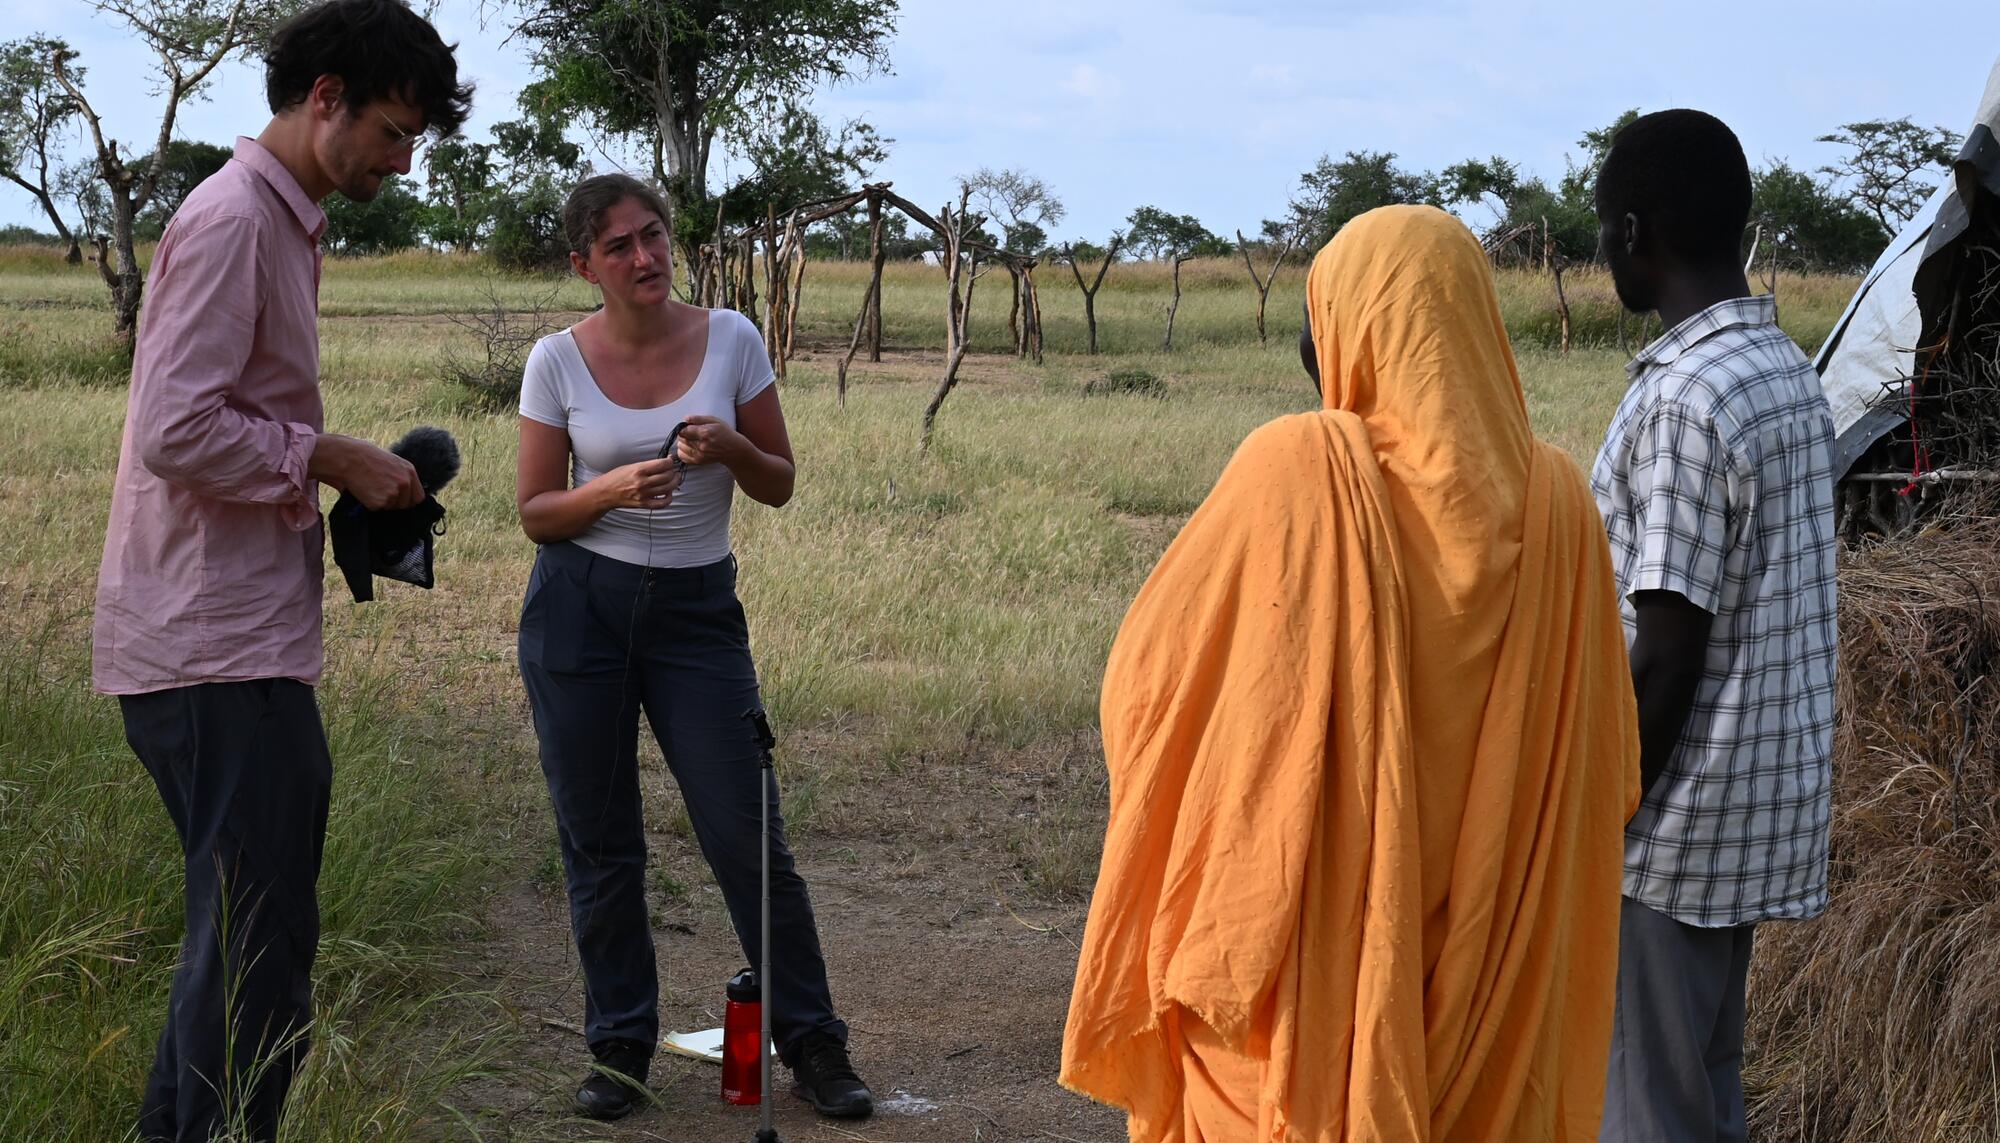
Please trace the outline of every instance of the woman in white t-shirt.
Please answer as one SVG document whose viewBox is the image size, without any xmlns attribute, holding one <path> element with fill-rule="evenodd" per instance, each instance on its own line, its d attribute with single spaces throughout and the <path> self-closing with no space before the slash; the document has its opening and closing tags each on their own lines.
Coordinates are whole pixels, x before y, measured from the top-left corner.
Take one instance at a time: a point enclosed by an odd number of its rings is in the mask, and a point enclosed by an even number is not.
<svg viewBox="0 0 2000 1143">
<path fill-rule="evenodd" d="M 626 175 L 585 179 L 570 197 L 563 216 L 575 271 L 603 293 L 603 309 L 534 346 L 523 377 L 517 498 L 523 531 L 540 546 L 520 620 L 519 655 L 558 825 L 575 937 L 584 973 L 586 1037 L 597 1064 L 575 1097 L 584 1115 L 616 1119 L 641 1101 L 650 1058 L 659 1039 L 657 978 L 645 892 L 645 834 L 637 775 L 637 720 L 643 710 L 685 800 L 698 841 L 723 893 L 746 958 L 759 963 L 760 796 L 767 798 L 771 824 L 772 1028 L 779 1053 L 819 1111 L 834 1116 L 867 1115 L 873 1099 L 847 1060 L 847 1028 L 834 1012 L 810 902 L 784 837 L 775 781 L 765 784 L 749 711 L 761 705 L 728 535 L 734 490 L 776 507 L 794 492 L 794 462 L 763 337 L 744 315 L 675 302 L 667 208 L 653 189 Z"/>
</svg>

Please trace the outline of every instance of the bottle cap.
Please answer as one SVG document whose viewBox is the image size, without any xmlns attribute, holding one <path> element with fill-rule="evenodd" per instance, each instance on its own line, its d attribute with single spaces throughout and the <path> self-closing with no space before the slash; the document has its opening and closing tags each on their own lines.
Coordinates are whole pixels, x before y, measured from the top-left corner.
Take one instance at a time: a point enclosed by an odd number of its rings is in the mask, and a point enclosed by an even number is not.
<svg viewBox="0 0 2000 1143">
<path fill-rule="evenodd" d="M 728 1001 L 738 1003 L 758 1003 L 761 999 L 760 985 L 758 975 L 754 969 L 746 968 L 727 981 L 726 994 Z"/>
</svg>

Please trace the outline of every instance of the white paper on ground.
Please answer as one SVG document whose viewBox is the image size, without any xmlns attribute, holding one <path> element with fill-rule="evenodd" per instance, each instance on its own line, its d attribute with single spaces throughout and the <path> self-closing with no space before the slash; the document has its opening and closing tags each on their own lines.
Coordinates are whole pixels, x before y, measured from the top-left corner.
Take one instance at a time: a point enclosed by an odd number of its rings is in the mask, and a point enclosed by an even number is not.
<svg viewBox="0 0 2000 1143">
<path fill-rule="evenodd" d="M 663 1037 L 660 1045 L 663 1050 L 677 1054 L 720 1064 L 723 1059 L 724 1031 L 721 1027 L 699 1031 L 682 1033 L 670 1033 Z"/>
<path fill-rule="evenodd" d="M 692 1032 L 667 1034 L 661 1041 L 662 1050 L 716 1064 L 722 1063 L 725 1034 L 721 1027 Z M 775 1059 L 776 1055 L 774 1046 L 772 1054 Z"/>
</svg>

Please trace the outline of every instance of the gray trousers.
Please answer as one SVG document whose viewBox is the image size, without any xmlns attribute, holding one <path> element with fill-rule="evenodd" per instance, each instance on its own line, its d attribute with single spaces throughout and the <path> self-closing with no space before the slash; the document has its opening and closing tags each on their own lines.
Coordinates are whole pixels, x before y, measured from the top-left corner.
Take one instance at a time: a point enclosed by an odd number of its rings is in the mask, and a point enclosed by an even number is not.
<svg viewBox="0 0 2000 1143">
<path fill-rule="evenodd" d="M 1685 924 L 1626 897 L 1622 899 L 1615 1019 L 1600 1143 L 1720 1143 L 1747 1139 L 1742 1079 L 1745 991 L 1755 925 L 1708 929 Z"/>
</svg>

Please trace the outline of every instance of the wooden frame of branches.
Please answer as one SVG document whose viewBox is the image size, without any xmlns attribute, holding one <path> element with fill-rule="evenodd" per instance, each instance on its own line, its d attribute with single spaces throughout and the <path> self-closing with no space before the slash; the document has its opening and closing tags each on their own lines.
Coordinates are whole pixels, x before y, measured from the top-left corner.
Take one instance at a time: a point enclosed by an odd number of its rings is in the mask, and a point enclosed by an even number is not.
<svg viewBox="0 0 2000 1143">
<path fill-rule="evenodd" d="M 797 322 L 805 275 L 805 234 L 810 225 L 866 207 L 870 226 L 870 275 L 846 350 L 836 367 L 838 403 L 846 405 L 849 370 L 864 344 L 873 363 L 882 360 L 882 277 L 886 260 L 883 241 L 886 210 L 892 207 L 937 236 L 944 251 L 941 261 L 947 280 L 947 350 L 945 371 L 924 417 L 923 440 L 927 448 L 938 409 L 956 383 L 958 368 L 969 348 L 970 296 L 984 265 L 1005 267 L 1014 285 L 1009 323 L 1017 356 L 1043 363 L 1042 314 L 1034 274 L 1040 259 L 967 240 L 985 220 L 968 212 L 969 188 L 962 186 L 958 204 L 933 215 L 893 192 L 885 181 L 865 185 L 857 191 L 792 207 L 780 218 L 774 204 L 767 206 L 765 220 L 732 233 L 725 228 L 719 207 L 714 241 L 700 246 L 693 281 L 693 304 L 738 309 L 760 325 L 773 369 L 783 378 L 796 347 Z"/>
</svg>

